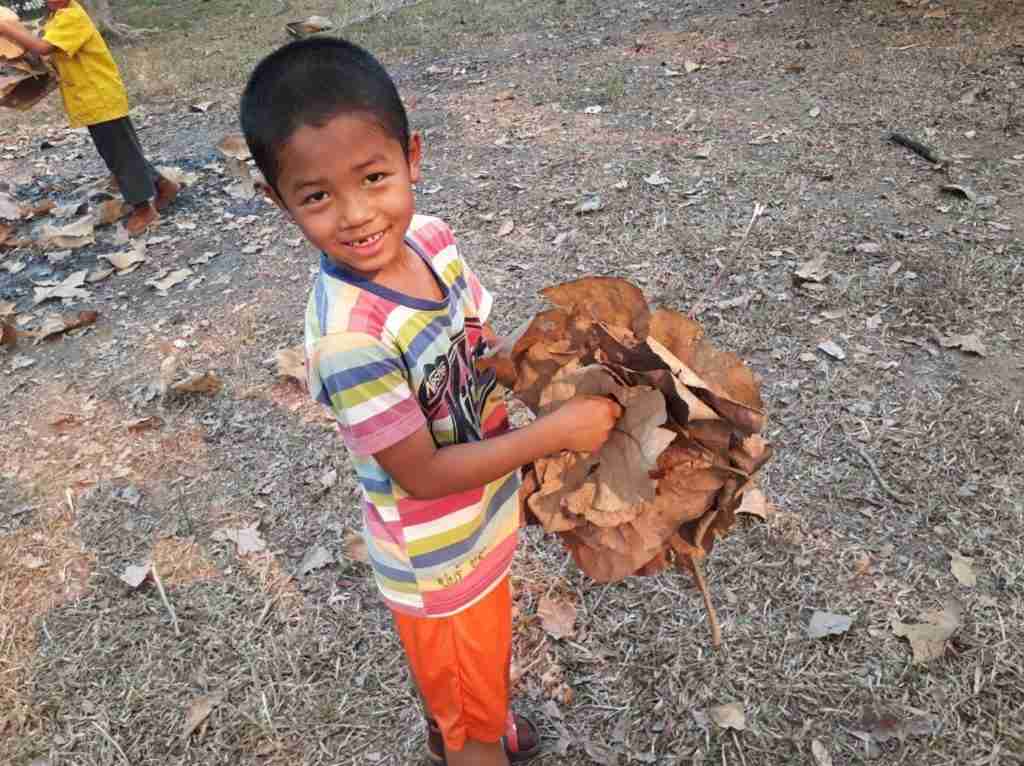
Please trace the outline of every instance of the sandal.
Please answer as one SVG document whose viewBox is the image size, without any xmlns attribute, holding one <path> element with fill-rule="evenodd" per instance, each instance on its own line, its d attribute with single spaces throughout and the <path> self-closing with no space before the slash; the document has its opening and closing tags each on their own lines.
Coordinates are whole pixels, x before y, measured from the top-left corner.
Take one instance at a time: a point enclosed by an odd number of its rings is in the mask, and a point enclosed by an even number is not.
<svg viewBox="0 0 1024 766">
<path fill-rule="evenodd" d="M 525 763 L 541 753 L 541 738 L 536 725 L 526 717 L 509 712 L 506 725 L 506 735 L 502 737 L 507 757 L 510 763 Z M 432 763 L 443 766 L 446 762 L 443 738 L 440 730 L 432 719 L 428 718 L 428 757 Z"/>
</svg>

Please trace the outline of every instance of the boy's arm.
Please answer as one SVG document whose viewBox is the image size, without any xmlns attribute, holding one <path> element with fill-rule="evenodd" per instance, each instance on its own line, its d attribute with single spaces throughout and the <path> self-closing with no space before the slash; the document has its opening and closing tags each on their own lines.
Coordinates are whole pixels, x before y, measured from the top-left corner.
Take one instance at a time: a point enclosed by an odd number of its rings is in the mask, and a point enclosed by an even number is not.
<svg viewBox="0 0 1024 766">
<path fill-rule="evenodd" d="M 17 21 L 0 22 L 0 36 L 4 37 L 26 50 L 41 56 L 47 56 L 58 50 L 54 45 L 32 33 Z"/>
<path fill-rule="evenodd" d="M 422 428 L 396 444 L 375 454 L 375 458 L 385 471 L 411 496 L 421 499 L 437 498 L 479 487 L 497 479 L 543 456 L 565 450 L 593 453 L 603 445 L 622 413 L 621 407 L 611 399 L 590 396 L 572 399 L 554 412 L 538 419 L 527 427 L 478 442 L 453 445 L 437 448 L 427 428 Z"/>
</svg>

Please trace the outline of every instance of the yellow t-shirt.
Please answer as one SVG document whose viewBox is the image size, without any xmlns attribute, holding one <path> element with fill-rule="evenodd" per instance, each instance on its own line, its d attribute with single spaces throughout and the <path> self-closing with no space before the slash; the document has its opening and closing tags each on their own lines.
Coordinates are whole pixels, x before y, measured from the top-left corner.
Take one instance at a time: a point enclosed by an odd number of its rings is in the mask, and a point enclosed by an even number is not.
<svg viewBox="0 0 1024 766">
<path fill-rule="evenodd" d="M 92 125 L 124 117 L 128 112 L 128 98 L 116 64 L 105 42 L 85 10 L 76 2 L 72 1 L 69 6 L 54 13 L 45 24 L 43 38 L 57 49 L 50 58 L 58 73 L 63 100 L 72 128 Z"/>
</svg>

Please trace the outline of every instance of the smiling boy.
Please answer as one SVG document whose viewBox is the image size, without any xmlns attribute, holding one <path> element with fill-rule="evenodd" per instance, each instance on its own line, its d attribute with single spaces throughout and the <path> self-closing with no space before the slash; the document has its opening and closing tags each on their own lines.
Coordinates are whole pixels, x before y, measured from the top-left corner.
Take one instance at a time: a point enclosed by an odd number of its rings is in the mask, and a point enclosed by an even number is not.
<svg viewBox="0 0 1024 766">
<path fill-rule="evenodd" d="M 486 350 L 493 299 L 459 254 L 452 231 L 439 219 L 416 215 L 413 185 L 419 180 L 423 141 L 409 126 L 398 92 L 384 68 L 365 50 L 342 40 L 317 38 L 291 43 L 262 60 L 251 76 L 241 101 L 241 124 L 252 154 L 269 185 L 268 193 L 323 254 L 306 312 L 306 358 L 311 395 L 333 411 L 364 495 L 364 533 L 377 585 L 388 605 L 428 716 L 428 753 L 433 760 L 459 766 L 499 766 L 528 759 L 540 751 L 537 728 L 525 718 L 508 712 L 512 625 L 508 574 L 517 539 L 519 467 L 559 450 L 595 451 L 605 442 L 622 410 L 605 398 L 579 397 L 521 430 L 509 431 L 506 411 L 491 374 L 480 374 L 473 363 Z"/>
</svg>

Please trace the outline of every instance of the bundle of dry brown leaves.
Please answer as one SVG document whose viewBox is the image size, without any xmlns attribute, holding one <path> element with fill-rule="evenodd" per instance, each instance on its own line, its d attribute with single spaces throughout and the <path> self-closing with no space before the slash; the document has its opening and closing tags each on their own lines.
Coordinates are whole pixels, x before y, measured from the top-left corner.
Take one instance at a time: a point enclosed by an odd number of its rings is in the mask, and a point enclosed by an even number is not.
<svg viewBox="0 0 1024 766">
<path fill-rule="evenodd" d="M 22 48 L 5 38 L 0 38 L 0 106 L 26 111 L 57 87 L 57 80 L 49 66 L 39 59 L 27 56 Z M 9 9 L 0 6 L 0 21 L 18 21 L 18 15 Z"/>
<path fill-rule="evenodd" d="M 521 496 L 526 512 L 550 532 L 559 534 L 582 570 L 601 583 L 657 573 L 673 564 L 692 572 L 708 608 L 715 646 L 720 643 L 720 633 L 703 572 L 703 562 L 717 539 L 729 534 L 741 512 L 765 518 L 769 506 L 757 485 L 756 474 L 773 452 L 761 434 L 766 420 L 756 376 L 736 355 L 714 349 L 698 323 L 669 309 L 651 312 L 641 291 L 626 280 L 590 277 L 543 290 L 553 308 L 537 315 L 482 362 L 537 415 L 545 414 L 577 394 L 612 396 L 625 410 L 604 448 L 594 454 L 562 453 L 537 460 L 527 473 Z"/>
</svg>

